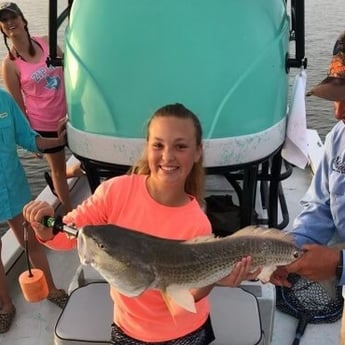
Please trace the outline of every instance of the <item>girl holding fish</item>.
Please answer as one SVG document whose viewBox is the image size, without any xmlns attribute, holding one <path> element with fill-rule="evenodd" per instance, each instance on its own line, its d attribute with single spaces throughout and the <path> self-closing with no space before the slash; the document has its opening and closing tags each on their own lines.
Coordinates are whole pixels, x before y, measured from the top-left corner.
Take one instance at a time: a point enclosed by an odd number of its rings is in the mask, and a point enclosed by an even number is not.
<svg viewBox="0 0 345 345">
<path fill-rule="evenodd" d="M 148 122 L 146 147 L 140 160 L 127 175 L 115 177 L 104 182 L 98 187 L 94 194 L 63 218 L 64 223 L 79 227 L 90 225 L 115 224 L 124 228 L 135 229 L 146 234 L 168 239 L 184 240 L 211 234 L 211 225 L 201 206 L 203 202 L 204 180 L 202 137 L 202 130 L 200 122 L 196 115 L 180 104 L 171 104 L 158 109 Z M 210 320 L 210 306 L 207 296 L 215 285 L 191 290 L 195 303 L 196 313 L 192 313 L 177 305 L 171 304 L 169 308 L 158 290 L 146 290 L 140 296 L 133 298 L 127 297 L 111 286 L 111 296 L 114 302 L 114 317 L 111 338 L 112 344 L 181 344 L 206 345 L 213 341 L 214 337 Z M 46 246 L 56 249 L 68 249 L 76 247 L 76 239 L 67 238 L 62 232 L 54 236 L 51 229 L 44 227 L 40 222 L 44 216 L 53 216 L 54 209 L 46 202 L 34 201 L 26 205 L 23 210 L 25 218 L 32 224 L 37 236 Z M 259 270 L 250 274 L 251 257 L 245 257 L 236 264 L 232 272 L 218 283 L 227 286 L 237 286 L 244 280 L 256 278 Z"/>
</svg>

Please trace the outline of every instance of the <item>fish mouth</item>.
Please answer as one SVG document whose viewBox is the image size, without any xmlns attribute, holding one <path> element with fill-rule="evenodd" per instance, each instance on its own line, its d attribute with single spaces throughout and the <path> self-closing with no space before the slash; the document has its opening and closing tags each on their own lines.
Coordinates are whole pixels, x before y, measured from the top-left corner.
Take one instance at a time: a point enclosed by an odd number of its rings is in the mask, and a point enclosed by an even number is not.
<svg viewBox="0 0 345 345">
<path fill-rule="evenodd" d="M 82 228 L 79 232 L 77 239 L 77 248 L 79 257 L 81 264 L 86 265 L 90 265 L 93 261 L 87 250 L 86 241 L 85 236 L 82 231 L 83 230 Z"/>
</svg>

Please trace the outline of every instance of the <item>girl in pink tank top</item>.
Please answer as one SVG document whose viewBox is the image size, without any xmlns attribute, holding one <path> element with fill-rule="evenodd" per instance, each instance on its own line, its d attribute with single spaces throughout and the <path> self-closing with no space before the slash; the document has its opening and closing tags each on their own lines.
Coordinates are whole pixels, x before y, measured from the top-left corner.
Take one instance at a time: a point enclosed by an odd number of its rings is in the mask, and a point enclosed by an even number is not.
<svg viewBox="0 0 345 345">
<path fill-rule="evenodd" d="M 56 137 L 59 121 L 65 119 L 67 111 L 63 73 L 62 67 L 47 66 L 48 48 L 47 37 L 31 37 L 28 28 L 28 23 L 23 14 L 16 4 L 11 3 L 0 11 L 3 15 L 0 24 L 8 54 L 2 62 L 2 73 L 5 85 L 28 119 L 31 127 L 45 137 Z M 66 160 L 64 146 L 60 146 L 44 151 L 44 155 L 48 162 L 52 177 L 52 189 L 60 200 L 66 211 L 71 210 L 67 177 L 81 176 L 81 170 L 74 166 L 66 173 Z M 62 50 L 58 47 L 58 53 L 62 55 Z M 11 6 L 17 10 L 12 11 Z M 7 42 L 11 41 L 11 47 Z M 45 176 L 50 177 L 47 172 Z"/>
</svg>

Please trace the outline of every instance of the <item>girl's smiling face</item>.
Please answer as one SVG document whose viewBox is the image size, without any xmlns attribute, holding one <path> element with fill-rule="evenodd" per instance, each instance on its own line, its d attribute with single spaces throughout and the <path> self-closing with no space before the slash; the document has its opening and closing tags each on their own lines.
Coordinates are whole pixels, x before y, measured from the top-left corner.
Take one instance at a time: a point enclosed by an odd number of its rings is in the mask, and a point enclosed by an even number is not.
<svg viewBox="0 0 345 345">
<path fill-rule="evenodd" d="M 7 37 L 11 37 L 12 36 L 16 33 L 17 29 L 23 30 L 25 28 L 25 24 L 21 16 L 17 15 L 10 11 L 3 11 L 0 16 L 0 25 L 3 32 Z"/>
<path fill-rule="evenodd" d="M 151 122 L 149 129 L 149 133 L 147 145 L 147 157 L 150 170 L 150 176 L 155 185 L 169 185 L 170 188 L 173 184 L 177 188 L 182 188 L 184 191 L 185 182 L 194 164 L 201 158 L 202 152 L 202 146 L 197 144 L 196 131 L 192 119 L 183 119 L 172 116 L 156 116 Z"/>
</svg>

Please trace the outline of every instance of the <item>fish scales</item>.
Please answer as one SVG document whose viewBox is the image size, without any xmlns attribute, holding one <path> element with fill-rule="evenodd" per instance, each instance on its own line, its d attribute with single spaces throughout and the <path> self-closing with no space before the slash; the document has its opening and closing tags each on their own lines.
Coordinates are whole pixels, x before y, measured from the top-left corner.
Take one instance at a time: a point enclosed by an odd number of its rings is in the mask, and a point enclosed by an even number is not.
<svg viewBox="0 0 345 345">
<path fill-rule="evenodd" d="M 198 238 L 187 241 L 169 240 L 160 238 L 112 225 L 104 225 L 100 226 L 87 226 L 81 229 L 78 239 L 78 251 L 82 263 L 90 263 L 108 281 L 123 293 L 129 296 L 136 296 L 148 289 L 156 288 L 164 291 L 170 286 L 178 286 L 185 288 L 201 287 L 214 283 L 230 273 L 234 264 L 243 257 L 248 255 L 252 256 L 253 269 L 260 266 L 275 266 L 289 263 L 295 259 L 297 249 L 290 237 L 279 230 L 248 227 L 233 235 L 218 239 L 208 236 Z"/>
<path fill-rule="evenodd" d="M 223 238 L 215 238 L 211 236 L 198 237 L 187 241 L 170 240 L 148 235 L 113 225 L 100 225 L 98 226 L 86 226 L 79 231 L 77 239 L 79 256 L 81 263 L 91 265 L 113 286 L 121 293 L 129 297 L 135 297 L 150 289 L 159 289 L 170 313 L 174 310 L 172 302 L 191 312 L 196 312 L 195 301 L 190 289 L 206 286 L 214 283 L 226 276 L 232 271 L 233 265 L 243 257 L 248 255 L 252 257 L 253 269 L 258 266 L 263 267 L 258 278 L 264 282 L 269 281 L 270 276 L 277 266 L 290 263 L 303 253 L 297 249 L 290 236 L 280 230 L 272 229 L 262 229 L 251 226 L 241 230 L 230 236 Z"/>
<path fill-rule="evenodd" d="M 162 250 L 159 260 L 155 263 L 156 271 L 156 275 L 160 277 L 156 287 L 164 288 L 172 284 L 197 288 L 211 284 L 223 278 L 231 272 L 235 263 L 245 256 L 251 255 L 252 259 L 252 269 L 269 265 L 285 264 L 292 261 L 291 248 L 295 249 L 291 243 L 275 239 L 264 239 L 257 236 L 245 236 L 237 238 L 231 236 L 227 238 L 210 242 L 194 243 L 186 243 L 182 244 Z"/>
</svg>

